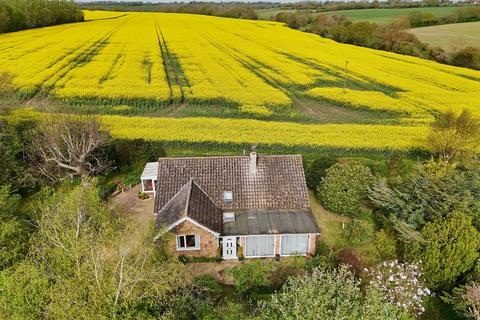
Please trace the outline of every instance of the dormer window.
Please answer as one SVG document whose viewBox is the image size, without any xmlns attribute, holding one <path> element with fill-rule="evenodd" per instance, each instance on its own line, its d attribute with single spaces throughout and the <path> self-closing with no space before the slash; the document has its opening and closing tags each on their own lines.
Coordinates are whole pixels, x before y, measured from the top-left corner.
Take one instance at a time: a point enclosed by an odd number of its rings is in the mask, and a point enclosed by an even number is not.
<svg viewBox="0 0 480 320">
<path fill-rule="evenodd" d="M 231 191 L 225 191 L 223 196 L 224 200 L 225 203 L 229 203 L 233 202 L 233 192 Z"/>
<path fill-rule="evenodd" d="M 235 221 L 235 216 L 234 212 L 224 212 L 223 215 L 223 221 L 226 222 Z"/>
</svg>

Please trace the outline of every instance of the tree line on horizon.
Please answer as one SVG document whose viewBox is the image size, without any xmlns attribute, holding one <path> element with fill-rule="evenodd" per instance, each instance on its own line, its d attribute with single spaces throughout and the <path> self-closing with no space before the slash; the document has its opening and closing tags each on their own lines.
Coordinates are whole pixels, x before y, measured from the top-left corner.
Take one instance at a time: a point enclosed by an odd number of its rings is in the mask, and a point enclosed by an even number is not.
<svg viewBox="0 0 480 320">
<path fill-rule="evenodd" d="M 439 47 L 434 47 L 421 41 L 413 34 L 407 31 L 413 27 L 429 26 L 441 24 L 480 21 L 480 7 L 462 7 L 445 17 L 439 18 L 431 14 L 413 10 L 409 15 L 395 19 L 391 23 L 384 25 L 366 21 L 353 22 L 343 15 L 327 15 L 323 14 L 315 15 L 300 13 L 279 12 L 275 17 L 276 21 L 284 23 L 291 28 L 312 33 L 344 43 L 381 50 L 433 60 L 441 63 L 480 70 L 480 48 L 470 46 L 459 49 L 450 53 Z"/>
<path fill-rule="evenodd" d="M 18 0 L 14 1 L 4 0 L 0 0 L 0 33 L 11 32 L 28 29 L 74 22 L 84 21 L 84 16 L 82 10 L 73 1 L 67 0 L 58 0 L 54 1 L 44 0 Z"/>
<path fill-rule="evenodd" d="M 318 13 L 328 11 L 370 9 L 439 7 L 452 6 L 473 5 L 474 1 L 463 1 L 459 3 L 455 3 L 446 1 L 431 0 L 427 0 L 415 2 L 407 1 L 381 1 L 375 0 L 370 2 L 348 1 L 327 1 L 323 2 L 313 1 L 303 1 L 294 3 L 274 2 L 257 1 L 253 2 L 227 1 L 217 2 L 207 2 L 203 1 L 193 2 L 187 2 L 173 1 L 161 3 L 154 3 L 138 1 L 91 1 L 79 3 L 82 8 L 96 10 L 131 11 L 172 12 L 181 12 L 190 11 L 187 13 L 216 15 L 235 10 L 240 9 L 251 11 L 264 9 L 293 10 L 303 11 L 305 13 Z M 237 16 L 230 16 L 237 18 Z"/>
</svg>

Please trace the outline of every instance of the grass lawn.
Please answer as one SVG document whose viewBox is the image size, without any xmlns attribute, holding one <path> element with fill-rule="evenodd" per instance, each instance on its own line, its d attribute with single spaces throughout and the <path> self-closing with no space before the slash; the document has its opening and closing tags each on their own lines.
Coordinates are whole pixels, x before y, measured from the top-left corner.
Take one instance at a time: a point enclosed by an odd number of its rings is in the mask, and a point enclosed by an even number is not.
<svg viewBox="0 0 480 320">
<path fill-rule="evenodd" d="M 428 43 L 434 46 L 438 46 L 448 51 L 450 51 L 467 46 L 476 46 L 480 45 L 480 22 L 472 22 L 468 23 L 449 24 L 411 29 L 410 32 L 416 35 L 420 40 Z"/>
<path fill-rule="evenodd" d="M 320 239 L 331 248 L 340 249 L 347 249 L 353 252 L 364 266 L 368 266 L 376 264 L 379 260 L 378 254 L 373 239 L 364 241 L 360 244 L 353 244 L 344 237 L 343 233 L 343 229 L 351 220 L 350 218 L 330 212 L 322 207 L 315 198 L 311 190 L 309 194 L 310 198 L 311 208 L 314 215 L 320 228 Z M 362 223 L 369 224 L 372 228 L 374 227 L 371 222 L 362 220 Z"/>
</svg>

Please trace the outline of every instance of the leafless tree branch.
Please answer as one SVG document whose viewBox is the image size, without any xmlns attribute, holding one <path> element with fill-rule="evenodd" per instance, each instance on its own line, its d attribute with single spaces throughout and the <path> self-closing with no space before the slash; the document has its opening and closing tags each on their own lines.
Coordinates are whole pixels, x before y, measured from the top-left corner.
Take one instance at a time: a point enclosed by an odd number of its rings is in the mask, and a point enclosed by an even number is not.
<svg viewBox="0 0 480 320">
<path fill-rule="evenodd" d="M 86 177 L 90 175 L 99 173 L 109 168 L 110 164 L 104 157 L 100 156 L 102 149 L 108 142 L 110 137 L 106 131 L 102 129 L 101 124 L 96 117 L 88 115 L 83 115 L 77 116 L 53 114 L 44 120 L 40 124 L 33 140 L 29 153 L 31 160 L 40 173 L 53 182 L 69 177 Z"/>
</svg>

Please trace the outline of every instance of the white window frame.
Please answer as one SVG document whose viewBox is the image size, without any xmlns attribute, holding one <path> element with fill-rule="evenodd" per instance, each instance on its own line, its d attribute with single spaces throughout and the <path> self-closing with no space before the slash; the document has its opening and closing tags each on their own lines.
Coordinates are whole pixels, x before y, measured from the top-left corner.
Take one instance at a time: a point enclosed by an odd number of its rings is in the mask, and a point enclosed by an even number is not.
<svg viewBox="0 0 480 320">
<path fill-rule="evenodd" d="M 276 239 L 275 235 L 266 234 L 264 235 L 249 235 L 245 236 L 245 240 L 244 257 L 247 258 L 260 258 L 271 257 L 275 257 L 276 249 Z M 252 256 L 247 255 L 247 246 L 248 238 L 251 237 L 267 237 L 265 236 L 272 237 L 273 239 L 273 253 L 272 255 L 268 255 Z"/>
<path fill-rule="evenodd" d="M 177 251 L 185 251 L 200 250 L 200 236 L 195 234 L 185 234 L 183 235 L 177 235 L 176 238 L 176 247 Z M 191 247 L 187 247 L 187 242 L 186 237 L 188 236 L 194 236 L 195 242 L 195 246 Z M 182 238 L 183 236 L 185 247 L 181 247 L 180 244 L 180 238 Z M 197 242 L 198 239 L 198 244 Z"/>
<path fill-rule="evenodd" d="M 230 222 L 235 221 L 235 213 L 233 212 L 224 212 L 223 215 L 223 222 Z"/>
<path fill-rule="evenodd" d="M 223 198 L 225 203 L 232 203 L 234 200 L 233 191 L 224 191 Z"/>
<path fill-rule="evenodd" d="M 279 235 L 280 237 L 279 241 L 280 245 L 280 256 L 284 257 L 293 256 L 307 256 L 309 253 L 311 248 L 310 247 L 310 238 L 311 234 L 281 234 Z M 282 236 L 290 236 L 292 235 L 302 235 L 307 236 L 307 252 L 302 254 L 300 254 L 286 255 L 282 254 Z"/>
</svg>

